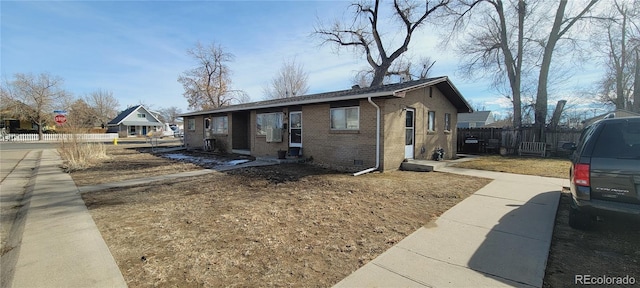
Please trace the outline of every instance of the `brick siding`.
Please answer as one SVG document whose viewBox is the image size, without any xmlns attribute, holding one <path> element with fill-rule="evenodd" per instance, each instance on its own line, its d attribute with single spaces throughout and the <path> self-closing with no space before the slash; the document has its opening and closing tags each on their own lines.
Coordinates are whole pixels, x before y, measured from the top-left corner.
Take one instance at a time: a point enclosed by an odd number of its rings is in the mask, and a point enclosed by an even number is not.
<svg viewBox="0 0 640 288">
<path fill-rule="evenodd" d="M 402 108 L 409 107 L 415 109 L 415 126 L 414 159 L 431 159 L 431 155 L 437 147 L 443 147 L 449 160 L 456 152 L 456 134 L 457 110 L 442 94 L 437 88 L 427 87 L 409 92 L 402 98 L 374 98 L 374 102 L 380 106 L 382 115 L 381 140 L 381 170 L 386 171 L 398 170 L 405 157 L 405 121 L 406 113 Z M 376 110 L 365 98 L 359 101 L 359 130 L 350 131 L 344 130 L 331 130 L 330 125 L 330 104 L 326 103 L 306 105 L 302 107 L 302 146 L 304 158 L 313 158 L 313 163 L 323 166 L 346 171 L 358 171 L 375 166 L 376 152 Z M 252 110 L 249 115 L 249 147 L 253 156 L 276 156 L 279 149 L 288 150 L 289 130 L 285 129 L 282 142 L 268 143 L 265 136 L 257 135 L 256 116 L 258 112 Z M 185 126 L 188 118 L 195 118 L 196 127 L 195 131 L 185 130 L 185 141 L 188 148 L 201 148 L 203 144 L 204 118 L 213 115 L 185 117 Z M 233 127 L 233 112 L 228 112 L 229 134 L 222 137 L 229 148 L 227 152 L 231 152 Z M 436 111 L 435 132 L 427 131 L 428 111 Z M 450 131 L 444 132 L 444 113 L 450 113 Z M 288 124 L 288 108 L 284 107 L 277 111 L 284 112 L 284 123 Z"/>
</svg>

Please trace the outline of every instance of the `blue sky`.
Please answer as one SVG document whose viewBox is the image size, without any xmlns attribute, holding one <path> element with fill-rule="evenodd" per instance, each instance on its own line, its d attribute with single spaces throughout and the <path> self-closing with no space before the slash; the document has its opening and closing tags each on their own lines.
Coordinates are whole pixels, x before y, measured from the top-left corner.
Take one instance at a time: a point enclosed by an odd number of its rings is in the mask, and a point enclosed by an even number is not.
<svg viewBox="0 0 640 288">
<path fill-rule="evenodd" d="M 330 24 L 334 19 L 350 16 L 345 12 L 349 2 L 339 1 L 241 1 L 237 2 L 217 1 L 210 2 L 198 1 L 65 1 L 59 2 L 37 1 L 1 1 L 0 5 L 1 21 L 1 70 L 3 79 L 11 79 L 15 73 L 50 73 L 64 78 L 64 88 L 78 97 L 100 89 L 111 90 L 123 109 L 130 105 L 143 103 L 157 109 L 173 106 L 188 110 L 182 87 L 177 81 L 178 75 L 196 64 L 185 52 L 199 41 L 204 44 L 216 42 L 235 55 L 235 61 L 231 63 L 233 87 L 247 92 L 253 101 L 262 100 L 262 89 L 273 77 L 284 60 L 295 58 L 309 74 L 310 93 L 349 89 L 355 72 L 368 66 L 364 58 L 342 49 L 338 55 L 332 46 L 320 46 L 319 40 L 310 36 L 319 19 Z M 438 37 L 427 27 L 413 38 L 409 53 L 414 56 L 428 56 L 437 61 L 431 76 L 447 75 L 466 98 L 475 104 L 494 110 L 503 109 L 507 103 L 490 88 L 488 81 L 468 80 L 456 75 L 457 61 L 450 48 L 440 49 Z"/>
</svg>

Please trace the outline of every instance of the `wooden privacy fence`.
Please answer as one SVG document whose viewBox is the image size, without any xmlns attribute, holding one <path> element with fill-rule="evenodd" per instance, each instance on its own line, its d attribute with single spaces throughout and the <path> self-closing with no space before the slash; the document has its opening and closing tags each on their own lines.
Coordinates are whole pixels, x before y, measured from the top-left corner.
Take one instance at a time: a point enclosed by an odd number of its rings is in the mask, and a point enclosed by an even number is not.
<svg viewBox="0 0 640 288">
<path fill-rule="evenodd" d="M 118 133 L 103 133 L 101 134 L 43 134 L 43 138 L 42 141 L 56 142 L 63 141 L 74 141 L 72 140 L 91 142 L 101 142 L 112 141 L 118 137 Z M 0 139 L 0 141 L 13 141 L 22 142 L 39 141 L 38 134 L 4 134 Z"/>
<path fill-rule="evenodd" d="M 533 127 L 525 127 L 517 129 L 513 128 L 488 128 L 481 127 L 477 128 L 457 128 L 457 148 L 459 153 L 486 153 L 488 143 L 499 143 L 499 149 L 489 149 L 503 152 L 507 154 L 517 154 L 521 142 L 544 142 L 548 156 L 564 156 L 571 152 L 561 148 L 562 144 L 570 142 L 577 143 L 581 134 L 581 130 L 564 128 L 546 131 L 544 141 L 540 141 L 537 137 L 536 132 Z M 472 138 L 478 139 L 478 145 L 465 144 L 465 140 Z"/>
</svg>

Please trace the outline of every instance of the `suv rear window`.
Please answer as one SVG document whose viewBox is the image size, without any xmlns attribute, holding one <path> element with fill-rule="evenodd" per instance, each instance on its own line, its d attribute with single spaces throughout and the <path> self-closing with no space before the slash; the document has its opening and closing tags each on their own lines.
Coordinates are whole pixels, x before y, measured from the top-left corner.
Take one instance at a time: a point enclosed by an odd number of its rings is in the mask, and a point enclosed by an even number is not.
<svg viewBox="0 0 640 288">
<path fill-rule="evenodd" d="M 592 157 L 607 158 L 623 158 L 640 159 L 640 124 L 633 122 L 616 122 L 612 123 L 606 123 L 596 142 L 592 155 Z"/>
</svg>

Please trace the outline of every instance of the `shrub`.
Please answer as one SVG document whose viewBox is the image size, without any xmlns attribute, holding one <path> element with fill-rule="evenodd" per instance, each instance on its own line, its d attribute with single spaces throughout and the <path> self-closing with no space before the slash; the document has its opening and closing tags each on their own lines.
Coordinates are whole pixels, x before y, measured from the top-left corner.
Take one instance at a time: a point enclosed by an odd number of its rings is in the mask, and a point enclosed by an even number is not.
<svg viewBox="0 0 640 288">
<path fill-rule="evenodd" d="M 90 143 L 80 140 L 79 134 L 72 134 L 71 139 L 62 141 L 59 150 L 61 155 L 65 162 L 64 168 L 68 172 L 85 169 L 103 160 L 108 158 L 106 151 L 106 146 L 102 143 Z"/>
</svg>

